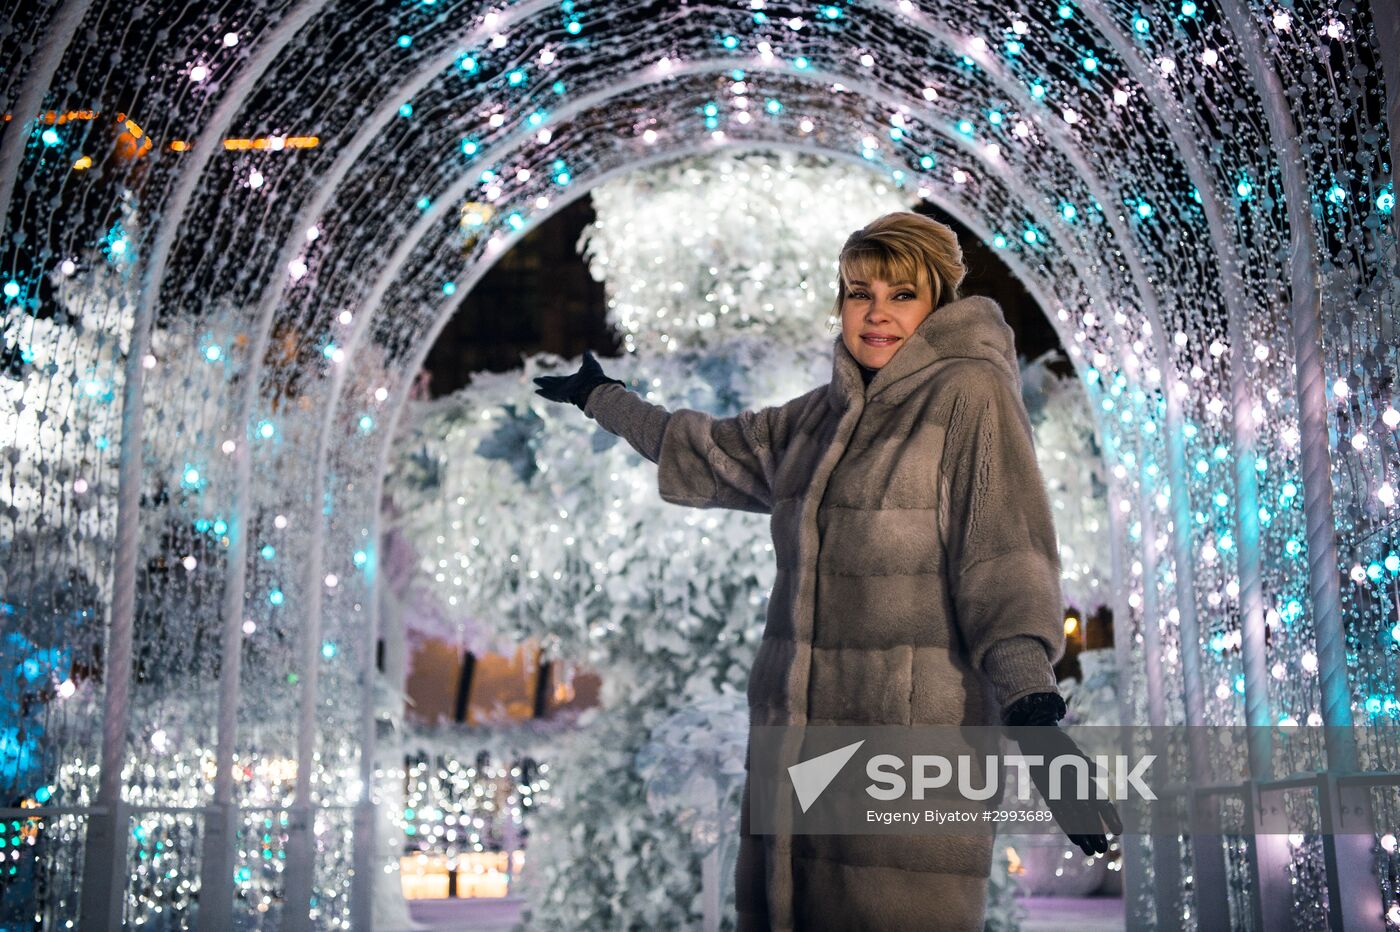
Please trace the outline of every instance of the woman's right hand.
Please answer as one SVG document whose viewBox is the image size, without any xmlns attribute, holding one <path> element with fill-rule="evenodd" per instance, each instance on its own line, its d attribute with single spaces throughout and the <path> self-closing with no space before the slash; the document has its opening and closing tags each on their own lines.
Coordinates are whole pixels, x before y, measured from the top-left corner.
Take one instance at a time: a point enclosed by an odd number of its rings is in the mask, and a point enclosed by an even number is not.
<svg viewBox="0 0 1400 932">
<path fill-rule="evenodd" d="M 585 350 L 580 371 L 568 376 L 538 376 L 533 379 L 538 386 L 536 393 L 552 401 L 573 403 L 583 411 L 589 395 L 598 385 L 611 382 L 621 385 L 626 385 L 620 380 L 611 378 L 605 375 L 601 367 L 590 351 Z"/>
</svg>

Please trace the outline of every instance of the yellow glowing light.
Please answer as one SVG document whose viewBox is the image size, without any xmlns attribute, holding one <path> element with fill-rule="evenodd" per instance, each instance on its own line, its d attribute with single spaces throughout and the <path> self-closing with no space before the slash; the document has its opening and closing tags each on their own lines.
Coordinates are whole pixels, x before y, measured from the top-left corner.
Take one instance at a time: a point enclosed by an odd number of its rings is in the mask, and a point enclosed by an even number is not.
<svg viewBox="0 0 1400 932">
<path fill-rule="evenodd" d="M 1013 874 L 1021 874 L 1025 872 L 1025 868 L 1016 850 L 1012 847 L 1008 846 L 1006 851 L 1008 862 L 1008 873 Z"/>
<path fill-rule="evenodd" d="M 74 170 L 84 170 L 91 167 L 92 161 L 89 156 L 82 156 L 75 161 L 73 167 Z"/>
<path fill-rule="evenodd" d="M 495 215 L 495 208 L 487 203 L 470 201 L 463 204 L 460 211 L 460 222 L 463 227 L 478 227 L 483 226 Z"/>
<path fill-rule="evenodd" d="M 508 852 L 466 851 L 451 859 L 445 855 L 420 852 L 400 857 L 401 886 L 406 900 L 448 899 L 448 873 L 456 874 L 456 897 L 461 898 L 501 898 L 509 893 L 509 873 L 518 873 L 523 864 L 523 851 Z"/>
<path fill-rule="evenodd" d="M 1078 626 L 1078 618 L 1072 615 L 1067 617 L 1064 622 L 1064 631 L 1067 637 L 1074 634 Z"/>
<path fill-rule="evenodd" d="M 255 149 L 264 150 L 276 150 L 286 148 L 313 148 L 319 146 L 319 136 L 288 136 L 281 137 L 229 138 L 224 140 L 224 146 L 225 150 L 243 151 Z"/>
</svg>

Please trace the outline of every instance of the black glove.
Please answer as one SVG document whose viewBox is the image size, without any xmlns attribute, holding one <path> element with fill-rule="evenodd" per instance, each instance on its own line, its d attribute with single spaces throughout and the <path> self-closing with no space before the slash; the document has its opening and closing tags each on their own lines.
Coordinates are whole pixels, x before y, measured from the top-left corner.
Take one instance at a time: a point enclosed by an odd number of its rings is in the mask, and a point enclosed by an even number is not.
<svg viewBox="0 0 1400 932">
<path fill-rule="evenodd" d="M 1106 835 L 1093 829 L 1105 825 L 1111 834 L 1122 835 L 1122 822 L 1112 801 L 1093 798 L 1095 767 L 1074 741 L 1057 724 L 1067 710 L 1063 698 L 1056 692 L 1040 692 L 1022 697 L 1008 708 L 1002 718 L 1008 737 L 1017 742 L 1023 755 L 1039 755 L 1045 763 L 1029 766 L 1030 777 L 1059 825 L 1066 830 L 1067 837 L 1087 855 L 1106 853 L 1108 845 Z M 1050 760 L 1063 755 L 1082 757 L 1088 764 L 1090 776 L 1090 798 L 1078 799 L 1073 771 L 1067 768 L 1062 773 L 1060 799 L 1050 799 Z"/>
<path fill-rule="evenodd" d="M 538 387 L 536 393 L 552 401 L 573 403 L 583 411 L 589 395 L 598 385 L 610 382 L 625 386 L 623 381 L 607 377 L 590 351 L 584 351 L 581 369 L 570 376 L 540 376 L 533 378 Z"/>
</svg>

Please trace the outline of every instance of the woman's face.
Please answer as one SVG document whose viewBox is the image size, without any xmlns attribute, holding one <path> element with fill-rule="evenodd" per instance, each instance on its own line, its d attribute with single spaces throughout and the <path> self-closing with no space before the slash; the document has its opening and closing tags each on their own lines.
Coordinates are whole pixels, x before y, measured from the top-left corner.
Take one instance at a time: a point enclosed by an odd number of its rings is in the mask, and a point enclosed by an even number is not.
<svg viewBox="0 0 1400 932">
<path fill-rule="evenodd" d="M 847 282 L 847 290 L 841 313 L 843 338 L 846 346 L 858 362 L 867 367 L 878 369 L 886 364 L 920 324 L 932 311 L 932 296 L 927 284 L 904 282 L 891 283 L 876 279 L 869 282 L 854 280 Z"/>
</svg>

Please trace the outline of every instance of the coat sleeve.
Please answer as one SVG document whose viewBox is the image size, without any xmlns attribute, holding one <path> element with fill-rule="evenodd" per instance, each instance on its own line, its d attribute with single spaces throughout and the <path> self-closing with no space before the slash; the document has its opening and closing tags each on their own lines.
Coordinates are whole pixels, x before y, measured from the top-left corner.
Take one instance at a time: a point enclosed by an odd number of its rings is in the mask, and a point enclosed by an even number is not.
<svg viewBox="0 0 1400 932">
<path fill-rule="evenodd" d="M 1048 496 L 1036 459 L 1028 416 L 1013 382 L 1005 375 L 981 363 L 967 366 L 959 378 L 948 416 L 940 473 L 940 522 L 948 584 L 955 612 L 955 622 L 975 668 L 982 672 L 992 647 L 1009 641 L 990 658 L 999 677 L 998 694 L 1007 703 L 1027 693 L 1054 687 L 1053 674 L 1046 669 L 1062 657 L 1065 650 L 1059 552 Z M 1028 637 L 1043 647 L 1044 661 L 1027 649 Z"/>
<path fill-rule="evenodd" d="M 681 409 L 670 412 L 617 385 L 602 385 L 590 396 L 585 410 L 609 431 L 617 433 L 658 465 L 658 487 L 661 498 L 669 503 L 698 508 L 724 508 L 771 514 L 773 481 L 789 422 L 809 396 L 805 395 L 784 404 L 719 418 L 697 410 Z"/>
</svg>

